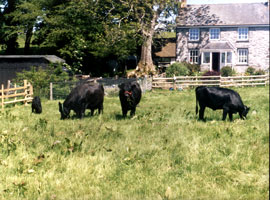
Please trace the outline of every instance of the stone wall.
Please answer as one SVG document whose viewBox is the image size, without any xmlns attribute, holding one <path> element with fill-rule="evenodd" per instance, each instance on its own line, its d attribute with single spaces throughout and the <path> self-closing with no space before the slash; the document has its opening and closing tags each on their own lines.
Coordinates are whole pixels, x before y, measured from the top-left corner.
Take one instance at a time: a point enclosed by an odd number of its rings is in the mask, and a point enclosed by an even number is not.
<svg viewBox="0 0 270 200">
<path fill-rule="evenodd" d="M 245 41 L 238 41 L 238 27 L 232 28 L 220 28 L 220 40 L 216 41 L 209 41 L 209 28 L 200 28 L 200 40 L 194 42 L 188 41 L 189 29 L 187 28 L 177 29 L 176 59 L 179 62 L 188 61 L 189 55 L 189 49 L 200 49 L 204 47 L 209 43 L 216 42 L 228 42 L 233 48 L 232 66 L 237 72 L 241 73 L 245 72 L 246 68 L 249 66 L 264 70 L 269 69 L 269 27 L 249 28 L 249 40 Z M 249 53 L 248 58 L 248 65 L 241 65 L 237 64 L 238 55 L 237 54 L 237 48 L 248 48 Z M 201 71 L 210 70 L 210 64 L 201 64 Z"/>
</svg>

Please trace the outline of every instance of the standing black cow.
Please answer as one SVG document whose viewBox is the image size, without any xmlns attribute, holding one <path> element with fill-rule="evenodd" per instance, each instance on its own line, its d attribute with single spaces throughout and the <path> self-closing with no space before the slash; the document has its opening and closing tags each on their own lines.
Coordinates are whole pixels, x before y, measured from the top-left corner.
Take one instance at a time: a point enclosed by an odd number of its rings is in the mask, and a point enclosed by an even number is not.
<svg viewBox="0 0 270 200">
<path fill-rule="evenodd" d="M 35 96 L 32 101 L 32 113 L 37 113 L 38 114 L 42 113 L 42 107 L 40 98 L 37 96 Z"/>
<path fill-rule="evenodd" d="M 246 116 L 250 108 L 244 105 L 239 94 L 235 91 L 230 89 L 217 87 L 210 87 L 200 86 L 195 89 L 196 95 L 196 115 L 198 112 L 198 103 L 199 101 L 200 108 L 199 115 L 199 119 L 203 120 L 205 107 L 208 107 L 214 110 L 219 109 L 223 109 L 223 116 L 222 120 L 225 120 L 228 113 L 229 113 L 229 117 L 232 122 L 233 118 L 233 113 L 239 113 L 241 119 L 247 118 L 246 117 Z"/>
<path fill-rule="evenodd" d="M 66 98 L 63 104 L 63 106 L 59 101 L 59 110 L 61 114 L 61 119 L 65 119 L 65 118 L 69 117 L 70 111 L 70 110 L 74 110 L 75 114 L 76 113 L 77 117 L 82 118 L 84 115 L 86 109 L 90 109 L 91 111 L 91 115 L 93 115 L 95 109 L 98 109 L 99 114 L 103 111 L 104 91 L 104 90 L 103 86 L 97 83 L 85 83 L 80 85 L 79 85 L 73 89 L 69 95 Z"/>
<path fill-rule="evenodd" d="M 120 88 L 119 95 L 120 100 L 121 104 L 123 117 L 126 117 L 128 110 L 131 110 L 130 115 L 131 116 L 135 115 L 136 108 L 137 104 L 139 104 L 141 98 L 141 94 L 142 92 L 139 84 L 135 81 L 131 82 L 129 82 L 120 84 L 118 87 Z"/>
</svg>

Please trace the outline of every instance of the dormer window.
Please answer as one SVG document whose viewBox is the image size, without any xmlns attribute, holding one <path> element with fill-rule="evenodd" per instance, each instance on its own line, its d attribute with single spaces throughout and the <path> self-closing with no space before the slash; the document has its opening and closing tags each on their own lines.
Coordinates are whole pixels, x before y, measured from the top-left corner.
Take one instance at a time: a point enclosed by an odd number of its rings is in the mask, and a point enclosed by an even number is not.
<svg viewBox="0 0 270 200">
<path fill-rule="evenodd" d="M 192 41 L 198 41 L 199 39 L 199 29 L 195 28 L 191 28 L 193 29 L 189 29 L 189 40 Z"/>
<path fill-rule="evenodd" d="M 238 28 L 238 39 L 241 40 L 248 40 L 248 28 Z"/>
<path fill-rule="evenodd" d="M 211 28 L 210 31 L 210 40 L 219 40 L 220 38 L 220 29 L 218 28 Z"/>
</svg>

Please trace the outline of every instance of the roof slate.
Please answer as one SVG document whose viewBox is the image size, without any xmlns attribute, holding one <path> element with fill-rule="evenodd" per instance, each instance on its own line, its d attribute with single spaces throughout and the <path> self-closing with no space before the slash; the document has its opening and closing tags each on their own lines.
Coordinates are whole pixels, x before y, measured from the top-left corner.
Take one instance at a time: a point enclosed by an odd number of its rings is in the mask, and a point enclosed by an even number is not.
<svg viewBox="0 0 270 200">
<path fill-rule="evenodd" d="M 179 17 L 177 18 L 177 22 L 178 26 L 193 26 L 226 25 L 226 26 L 233 25 L 269 25 L 269 7 L 268 3 L 243 3 L 241 4 L 235 3 L 233 4 L 217 4 L 195 5 L 188 5 L 183 9 L 179 9 Z"/>
<path fill-rule="evenodd" d="M 49 62 L 54 63 L 60 62 L 61 63 L 65 62 L 65 60 L 54 55 L 0 55 L 0 59 L 3 58 L 44 58 L 49 61 Z"/>
<path fill-rule="evenodd" d="M 155 53 L 156 56 L 159 57 L 176 57 L 176 43 L 174 42 L 170 42 L 168 43 L 164 46 L 162 47 L 161 51 Z"/>
<path fill-rule="evenodd" d="M 202 50 L 230 50 L 233 48 L 226 42 L 216 42 L 212 43 L 208 43 Z"/>
</svg>

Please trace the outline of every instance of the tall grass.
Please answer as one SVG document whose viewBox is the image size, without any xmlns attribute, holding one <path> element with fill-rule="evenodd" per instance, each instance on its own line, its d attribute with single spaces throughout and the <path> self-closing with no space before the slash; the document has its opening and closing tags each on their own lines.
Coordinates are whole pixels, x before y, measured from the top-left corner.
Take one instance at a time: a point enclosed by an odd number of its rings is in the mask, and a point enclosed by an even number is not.
<svg viewBox="0 0 270 200">
<path fill-rule="evenodd" d="M 61 120 L 56 101 L 42 101 L 43 113 L 39 115 L 32 114 L 30 106 L 18 106 L 6 109 L 0 113 L 0 199 L 171 199 L 265 199 L 269 199 L 269 87 L 253 87 L 251 88 L 234 88 L 240 93 L 245 105 L 252 107 L 247 120 L 240 120 L 238 115 L 234 115 L 234 122 L 222 121 L 222 111 L 213 111 L 207 108 L 205 114 L 206 122 L 198 121 L 195 115 L 195 95 L 194 90 L 175 91 L 155 91 L 144 94 L 137 110 L 135 117 L 122 118 L 120 103 L 118 97 L 105 97 L 103 115 L 86 116 L 83 120 L 75 119 Z"/>
</svg>

